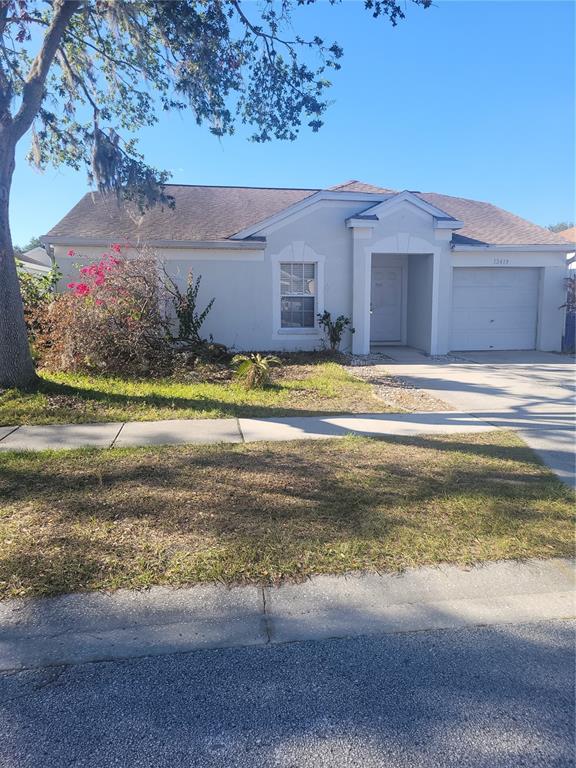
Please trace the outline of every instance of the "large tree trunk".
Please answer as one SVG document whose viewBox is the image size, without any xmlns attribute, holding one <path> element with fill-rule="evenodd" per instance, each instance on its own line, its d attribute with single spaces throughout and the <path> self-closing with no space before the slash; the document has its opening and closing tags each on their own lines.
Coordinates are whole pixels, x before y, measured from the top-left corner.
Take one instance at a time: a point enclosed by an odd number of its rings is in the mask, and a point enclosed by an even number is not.
<svg viewBox="0 0 576 768">
<path fill-rule="evenodd" d="M 29 385 L 35 380 L 35 373 L 29 347 L 17 274 L 9 224 L 9 197 L 15 163 L 15 142 L 8 130 L 0 128 L 0 387 L 24 387 Z"/>
</svg>

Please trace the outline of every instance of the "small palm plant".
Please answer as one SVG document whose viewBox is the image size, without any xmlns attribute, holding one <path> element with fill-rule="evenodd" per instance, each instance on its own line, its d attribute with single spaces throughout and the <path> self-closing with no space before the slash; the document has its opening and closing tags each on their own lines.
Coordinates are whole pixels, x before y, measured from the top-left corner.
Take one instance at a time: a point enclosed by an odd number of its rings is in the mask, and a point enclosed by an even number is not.
<svg viewBox="0 0 576 768">
<path fill-rule="evenodd" d="M 271 367 L 282 365 L 282 361 L 278 357 L 271 355 L 262 355 L 258 353 L 253 353 L 249 355 L 237 354 L 232 360 L 232 364 L 235 368 L 235 374 L 237 378 L 241 379 L 247 389 L 260 388 L 264 388 L 270 385 L 271 381 Z"/>
<path fill-rule="evenodd" d="M 355 334 L 355 329 L 351 326 L 352 322 L 351 319 L 343 315 L 338 316 L 336 320 L 332 320 L 331 313 L 326 311 L 317 315 L 319 325 L 323 328 L 328 339 L 331 352 L 338 352 L 344 331 L 348 327 L 351 334 Z"/>
</svg>

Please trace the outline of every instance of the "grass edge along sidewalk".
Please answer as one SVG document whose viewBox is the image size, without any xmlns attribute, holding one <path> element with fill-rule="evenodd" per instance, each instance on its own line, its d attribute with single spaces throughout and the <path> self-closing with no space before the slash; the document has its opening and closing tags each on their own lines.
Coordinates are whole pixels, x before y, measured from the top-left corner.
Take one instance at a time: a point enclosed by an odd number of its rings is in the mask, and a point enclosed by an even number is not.
<svg viewBox="0 0 576 768">
<path fill-rule="evenodd" d="M 493 560 L 572 555 L 574 494 L 552 475 L 515 434 L 498 430 L 474 434 L 399 436 L 382 439 L 347 437 L 340 440 L 116 449 L 0 454 L 0 593 L 1 597 L 42 596 L 78 591 L 216 582 L 270 584 L 325 573 L 339 574 L 357 570 L 393 571 L 445 562 L 468 564 Z"/>
</svg>

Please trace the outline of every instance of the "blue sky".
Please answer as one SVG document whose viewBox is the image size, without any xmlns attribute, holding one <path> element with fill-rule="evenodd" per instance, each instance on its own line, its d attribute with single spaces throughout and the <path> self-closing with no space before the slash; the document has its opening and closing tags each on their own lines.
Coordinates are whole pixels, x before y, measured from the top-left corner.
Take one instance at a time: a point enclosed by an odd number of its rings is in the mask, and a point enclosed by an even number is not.
<svg viewBox="0 0 576 768">
<path fill-rule="evenodd" d="M 373 20 L 359 0 L 346 0 L 335 8 L 325 2 L 298 10 L 294 20 L 297 31 L 341 42 L 345 51 L 342 70 L 333 76 L 332 105 L 326 115 L 325 125 L 317 135 L 305 130 L 296 142 L 259 145 L 248 143 L 245 133 L 219 140 L 195 124 L 191 115 L 165 114 L 158 125 L 141 133 L 141 148 L 150 164 L 172 171 L 174 183 L 269 186 L 325 187 L 354 178 L 390 188 L 440 192 L 492 202 L 542 225 L 574 218 L 575 133 L 574 110 L 575 75 L 574 46 L 575 5 L 571 2 L 503 2 L 441 1 L 428 10 L 407 6 L 407 18 L 394 29 L 384 19 Z M 19 146 L 11 203 L 13 242 L 23 244 L 32 236 L 46 233 L 88 189 L 85 173 L 64 169 L 39 172 L 26 164 L 27 138 Z"/>
</svg>

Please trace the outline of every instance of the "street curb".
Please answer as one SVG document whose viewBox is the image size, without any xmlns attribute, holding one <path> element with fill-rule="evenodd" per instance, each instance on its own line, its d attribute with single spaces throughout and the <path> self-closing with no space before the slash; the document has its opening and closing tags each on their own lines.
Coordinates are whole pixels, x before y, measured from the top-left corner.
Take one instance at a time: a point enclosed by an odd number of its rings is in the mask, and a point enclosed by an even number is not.
<svg viewBox="0 0 576 768">
<path fill-rule="evenodd" d="M 211 648 L 254 646 L 331 638 L 458 628 L 483 625 L 514 624 L 576 617 L 574 601 L 574 560 L 566 559 L 491 562 L 468 569 L 457 566 L 413 569 L 400 574 L 351 574 L 347 576 L 317 576 L 301 584 L 287 584 L 280 587 L 201 585 L 184 589 L 157 586 L 147 591 L 120 590 L 112 594 L 100 593 L 74 594 L 55 598 L 10 600 L 0 603 L 0 671 L 167 654 Z"/>
</svg>

